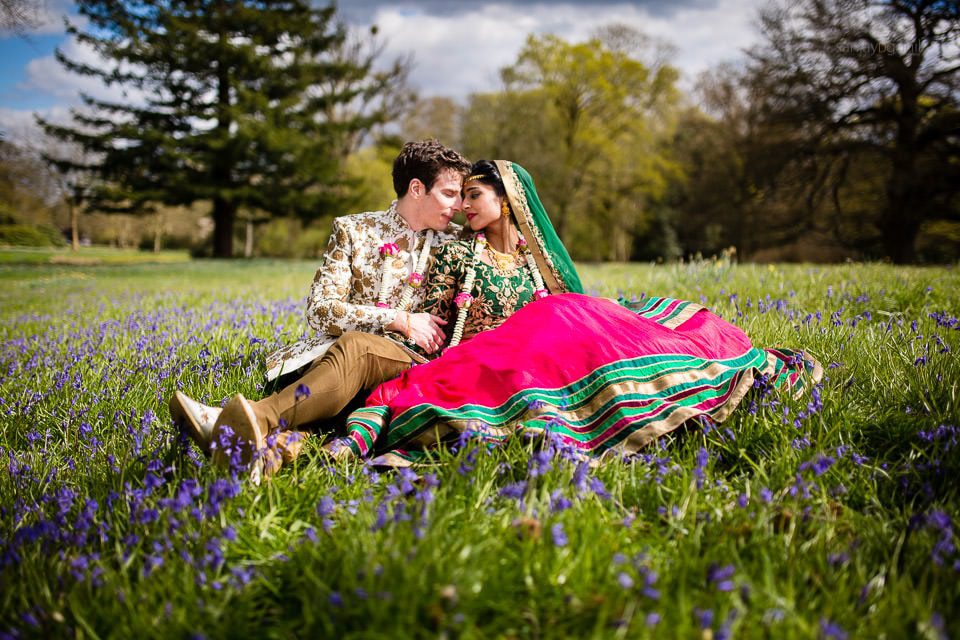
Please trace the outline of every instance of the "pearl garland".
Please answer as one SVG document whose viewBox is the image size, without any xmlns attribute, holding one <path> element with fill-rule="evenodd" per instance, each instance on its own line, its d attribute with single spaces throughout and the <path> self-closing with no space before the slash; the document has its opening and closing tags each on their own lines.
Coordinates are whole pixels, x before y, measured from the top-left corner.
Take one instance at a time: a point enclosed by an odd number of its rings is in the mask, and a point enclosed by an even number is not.
<svg viewBox="0 0 960 640">
<path fill-rule="evenodd" d="M 413 290 L 418 288 L 422 285 L 424 273 L 435 233 L 432 229 L 427 232 L 422 248 L 414 260 L 414 270 L 409 276 L 402 292 L 397 308 L 404 311 L 408 309 L 413 297 Z M 381 272 L 381 284 L 376 305 L 379 308 L 390 308 L 388 292 L 392 283 L 392 275 L 390 269 L 391 258 L 399 253 L 399 247 L 394 243 L 386 243 L 378 249 L 382 259 Z"/>
<path fill-rule="evenodd" d="M 414 270 L 410 275 L 401 297 L 398 307 L 399 309 L 406 310 L 411 303 L 414 289 L 418 289 L 422 285 L 424 278 L 424 274 L 434 236 L 434 232 L 431 228 L 427 233 L 418 258 L 415 262 L 414 266 Z"/>
<path fill-rule="evenodd" d="M 458 308 L 457 318 L 449 346 L 455 346 L 460 343 L 464 329 L 468 311 L 474 299 L 471 293 L 476 275 L 476 265 L 487 243 L 484 233 L 477 233 L 473 249 L 473 259 L 465 277 L 461 292 L 457 295 L 454 301 Z"/>
<path fill-rule="evenodd" d="M 525 256 L 527 265 L 535 286 L 534 298 L 538 300 L 546 297 L 549 293 L 545 286 L 542 275 L 536 265 L 534 257 L 527 244 L 525 239 L 521 237 L 518 243 L 518 248 Z"/>
</svg>

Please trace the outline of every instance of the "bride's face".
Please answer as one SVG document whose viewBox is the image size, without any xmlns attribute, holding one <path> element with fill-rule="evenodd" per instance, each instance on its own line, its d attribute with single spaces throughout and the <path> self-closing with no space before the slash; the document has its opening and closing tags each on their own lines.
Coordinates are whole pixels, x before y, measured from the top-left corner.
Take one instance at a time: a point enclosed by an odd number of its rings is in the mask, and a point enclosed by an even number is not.
<svg viewBox="0 0 960 640">
<path fill-rule="evenodd" d="M 501 198 L 496 193 L 493 187 L 477 181 L 468 181 L 463 188 L 463 210 L 469 227 L 474 231 L 480 231 L 501 217 Z"/>
</svg>

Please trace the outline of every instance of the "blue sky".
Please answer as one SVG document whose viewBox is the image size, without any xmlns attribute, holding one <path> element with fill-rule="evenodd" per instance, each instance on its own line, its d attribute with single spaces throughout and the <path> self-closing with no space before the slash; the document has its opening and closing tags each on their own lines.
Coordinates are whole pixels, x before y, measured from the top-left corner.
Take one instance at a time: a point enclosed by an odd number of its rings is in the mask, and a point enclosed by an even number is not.
<svg viewBox="0 0 960 640">
<path fill-rule="evenodd" d="M 478 2 L 474 0 L 421 0 L 417 1 L 341 0 L 341 14 L 348 23 L 360 29 L 377 24 L 385 47 L 383 61 L 412 53 L 414 64 L 410 82 L 423 96 L 446 95 L 462 100 L 471 92 L 493 90 L 498 87 L 498 69 L 513 62 L 529 33 L 552 33 L 571 41 L 585 40 L 597 27 L 613 23 L 624 23 L 673 46 L 675 53 L 669 60 L 683 72 L 683 86 L 691 86 L 698 74 L 720 62 L 741 59 L 741 50 L 756 41 L 755 18 L 763 0 L 636 0 L 630 3 L 613 0 L 506 0 Z M 67 73 L 53 58 L 54 47 L 61 46 L 72 56 L 94 63 L 97 58 L 68 38 L 63 29 L 63 16 L 74 10 L 67 0 L 36 0 L 46 3 L 47 20 L 38 30 L 23 37 L 7 36 L 0 38 L 0 130 L 12 137 L 29 136 L 34 111 L 53 119 L 65 119 L 69 108 L 79 103 L 80 89 L 103 97 L 117 97 L 117 91 L 96 86 L 91 80 Z"/>
<path fill-rule="evenodd" d="M 42 109 L 51 107 L 61 100 L 51 95 L 26 89 L 28 81 L 27 66 L 30 61 L 50 55 L 58 44 L 66 37 L 61 35 L 31 35 L 25 38 L 7 37 L 0 41 L 0 55 L 4 63 L 0 67 L 0 105 L 17 109 Z"/>
</svg>

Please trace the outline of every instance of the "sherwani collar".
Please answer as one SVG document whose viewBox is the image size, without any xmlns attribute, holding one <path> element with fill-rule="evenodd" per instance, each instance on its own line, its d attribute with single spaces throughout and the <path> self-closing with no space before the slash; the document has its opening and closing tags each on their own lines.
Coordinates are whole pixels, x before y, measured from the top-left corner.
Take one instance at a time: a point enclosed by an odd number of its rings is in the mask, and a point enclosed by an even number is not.
<svg viewBox="0 0 960 640">
<path fill-rule="evenodd" d="M 399 201 L 395 200 L 391 202 L 391 203 L 385 214 L 391 228 L 395 230 L 399 233 L 414 233 L 412 229 L 404 218 L 399 214 L 397 205 Z"/>
<path fill-rule="evenodd" d="M 428 230 L 427 227 L 418 231 L 414 231 L 403 217 L 399 214 L 397 205 L 398 201 L 394 199 L 385 213 L 391 227 L 399 233 L 405 234 L 410 233 L 414 239 L 422 238 Z"/>
</svg>

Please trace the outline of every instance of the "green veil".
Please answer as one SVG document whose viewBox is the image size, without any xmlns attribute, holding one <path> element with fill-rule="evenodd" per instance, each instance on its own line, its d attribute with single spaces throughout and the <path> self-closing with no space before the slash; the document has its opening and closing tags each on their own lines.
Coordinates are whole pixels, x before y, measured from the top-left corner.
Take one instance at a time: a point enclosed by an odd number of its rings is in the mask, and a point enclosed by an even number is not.
<svg viewBox="0 0 960 640">
<path fill-rule="evenodd" d="M 545 285 L 551 294 L 567 292 L 583 293 L 583 287 L 573 262 L 555 230 L 537 193 L 532 177 L 522 166 L 507 160 L 494 160 L 495 164 L 500 173 L 511 206 L 514 212 L 519 229 L 534 256 L 537 265 L 543 277 Z"/>
</svg>

